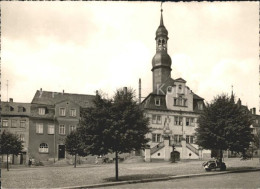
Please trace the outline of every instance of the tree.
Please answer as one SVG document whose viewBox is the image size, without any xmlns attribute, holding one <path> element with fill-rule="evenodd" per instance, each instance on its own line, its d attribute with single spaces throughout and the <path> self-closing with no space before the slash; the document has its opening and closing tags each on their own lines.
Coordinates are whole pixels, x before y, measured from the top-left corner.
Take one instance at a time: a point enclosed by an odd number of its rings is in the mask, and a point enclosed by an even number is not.
<svg viewBox="0 0 260 189">
<path fill-rule="evenodd" d="M 250 127 L 252 123 L 252 118 L 248 110 L 244 107 L 238 104 L 235 104 L 231 96 L 231 98 L 224 94 L 214 98 L 211 104 L 207 104 L 203 111 L 198 120 L 198 127 L 196 130 L 197 144 L 206 149 L 215 150 L 219 151 L 220 164 L 222 162 L 223 154 L 223 150 L 227 150 L 233 151 L 239 153 L 240 151 L 244 157 L 246 152 L 253 138 Z"/>
<path fill-rule="evenodd" d="M 7 169 L 9 172 L 9 165 L 8 158 L 10 154 L 18 155 L 22 150 L 23 148 L 22 142 L 18 137 L 18 136 L 13 134 L 9 132 L 3 131 L 2 135 L 1 133 L 0 143 L 1 149 L 0 148 L 0 153 L 1 155 L 6 154 L 7 156 Z"/>
<path fill-rule="evenodd" d="M 82 156 L 86 156 L 87 154 L 88 153 L 84 151 L 84 146 L 80 139 L 80 137 L 78 131 L 73 131 L 66 137 L 65 142 L 66 150 L 70 155 L 74 155 L 75 159 L 74 160 L 74 168 L 76 168 L 77 156 L 78 155 Z"/>
<path fill-rule="evenodd" d="M 108 99 L 102 98 L 101 94 L 97 94 L 94 103 L 94 107 L 85 109 L 81 116 L 82 118 L 80 123 L 79 132 L 81 135 L 81 139 L 85 142 L 86 151 L 93 155 L 104 155 L 110 153 L 115 153 L 115 176 L 118 181 L 118 154 L 124 153 L 128 153 L 134 150 L 144 149 L 149 140 L 144 136 L 150 131 L 148 126 L 149 120 L 144 115 L 143 111 L 134 99 L 134 94 L 133 90 L 125 91 L 119 88 L 113 98 L 114 99 Z"/>
</svg>

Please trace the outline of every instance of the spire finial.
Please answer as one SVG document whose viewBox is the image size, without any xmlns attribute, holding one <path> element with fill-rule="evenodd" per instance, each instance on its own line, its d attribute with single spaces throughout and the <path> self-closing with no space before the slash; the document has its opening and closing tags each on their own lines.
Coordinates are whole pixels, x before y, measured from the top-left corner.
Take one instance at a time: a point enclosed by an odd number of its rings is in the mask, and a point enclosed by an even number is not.
<svg viewBox="0 0 260 189">
<path fill-rule="evenodd" d="M 162 13 L 163 11 L 162 7 L 163 1 L 161 3 L 161 15 L 160 26 L 164 26 L 163 21 L 163 17 Z"/>
</svg>

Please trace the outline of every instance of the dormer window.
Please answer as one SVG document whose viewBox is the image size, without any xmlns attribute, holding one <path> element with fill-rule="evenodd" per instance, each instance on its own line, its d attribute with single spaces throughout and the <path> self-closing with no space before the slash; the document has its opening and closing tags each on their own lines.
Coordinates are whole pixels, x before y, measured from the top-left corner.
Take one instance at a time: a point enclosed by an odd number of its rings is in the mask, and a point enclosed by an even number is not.
<svg viewBox="0 0 260 189">
<path fill-rule="evenodd" d="M 18 112 L 25 112 L 26 110 L 24 107 L 20 106 L 18 106 Z"/>
<path fill-rule="evenodd" d="M 38 111 L 39 115 L 45 115 L 45 108 L 39 108 Z"/>
<path fill-rule="evenodd" d="M 203 106 L 202 102 L 198 102 L 197 106 L 198 104 L 198 110 L 203 110 Z"/>
<path fill-rule="evenodd" d="M 182 85 L 177 86 L 179 87 L 179 90 L 182 90 Z"/>
<path fill-rule="evenodd" d="M 10 111 L 14 111 L 14 109 L 11 105 L 10 107 Z"/>
<path fill-rule="evenodd" d="M 155 104 L 156 106 L 160 106 L 160 99 L 158 98 L 155 99 Z"/>
</svg>

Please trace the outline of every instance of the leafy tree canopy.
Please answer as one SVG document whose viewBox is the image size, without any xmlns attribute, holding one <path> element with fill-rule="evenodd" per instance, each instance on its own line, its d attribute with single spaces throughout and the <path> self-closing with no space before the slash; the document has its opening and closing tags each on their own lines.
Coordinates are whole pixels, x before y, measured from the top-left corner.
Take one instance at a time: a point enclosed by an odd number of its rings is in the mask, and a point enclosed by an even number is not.
<svg viewBox="0 0 260 189">
<path fill-rule="evenodd" d="M 13 134 L 9 132 L 3 131 L 2 135 L 1 133 L 0 143 L 1 147 L 0 152 L 0 154 L 12 154 L 17 155 L 22 151 L 23 147 L 22 142 L 18 137 L 18 136 Z"/>
<path fill-rule="evenodd" d="M 148 140 L 145 136 L 149 131 L 148 124 L 148 118 L 144 117 L 143 111 L 142 111 L 137 103 L 134 99 L 134 94 L 133 90 L 129 90 L 125 93 L 123 89 L 116 90 L 117 91 L 112 99 L 108 99 L 102 98 L 101 94 L 97 94 L 94 103 L 94 107 L 89 108 L 82 110 L 82 119 L 80 125 L 79 132 L 87 150 L 93 155 L 102 155 L 113 152 L 121 153 L 125 153 L 134 150 L 138 150 L 144 148 Z"/>
<path fill-rule="evenodd" d="M 211 104 L 207 104 L 203 111 L 198 120 L 198 128 L 196 129 L 197 143 L 199 145 L 206 149 L 230 150 L 236 152 L 240 152 L 244 153 L 247 148 L 249 147 L 250 143 L 253 139 L 251 132 L 250 126 L 252 123 L 252 118 L 247 108 L 238 104 L 235 104 L 233 99 L 224 94 L 214 98 Z"/>
<path fill-rule="evenodd" d="M 84 151 L 84 144 L 81 142 L 80 137 L 78 131 L 73 131 L 68 135 L 67 136 L 65 140 L 66 151 L 71 155 L 77 155 L 84 156 L 88 155 L 86 151 Z"/>
</svg>

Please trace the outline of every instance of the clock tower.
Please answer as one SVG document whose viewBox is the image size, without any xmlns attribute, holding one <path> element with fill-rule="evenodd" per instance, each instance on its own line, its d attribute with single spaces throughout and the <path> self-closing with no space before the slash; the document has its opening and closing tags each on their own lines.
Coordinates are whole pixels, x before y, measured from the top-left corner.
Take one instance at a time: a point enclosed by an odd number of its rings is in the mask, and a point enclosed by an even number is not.
<svg viewBox="0 0 260 189">
<path fill-rule="evenodd" d="M 155 37 L 156 43 L 156 53 L 153 58 L 152 61 L 153 82 L 153 91 L 155 92 L 159 86 L 160 87 L 168 78 L 171 78 L 171 59 L 167 52 L 167 51 L 168 32 L 164 25 L 163 20 L 163 13 L 162 15 L 163 10 L 161 8 L 161 17 L 160 24 L 156 32 L 156 39 Z"/>
</svg>

